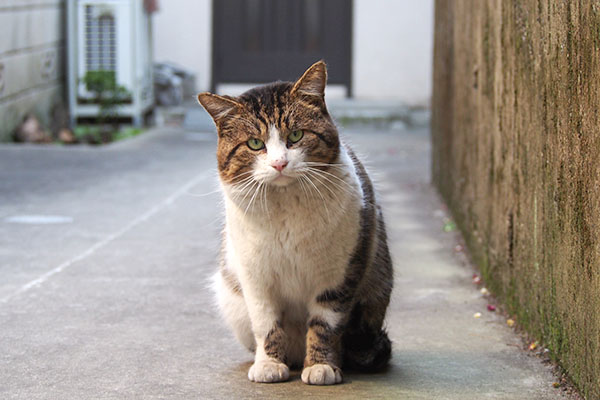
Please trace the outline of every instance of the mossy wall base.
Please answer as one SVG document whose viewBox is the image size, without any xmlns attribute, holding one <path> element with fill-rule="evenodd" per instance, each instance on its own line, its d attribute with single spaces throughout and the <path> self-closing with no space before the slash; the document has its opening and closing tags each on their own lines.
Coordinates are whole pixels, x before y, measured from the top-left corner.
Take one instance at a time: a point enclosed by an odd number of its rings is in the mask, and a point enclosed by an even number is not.
<svg viewBox="0 0 600 400">
<path fill-rule="evenodd" d="M 433 148 L 433 181 L 447 202 L 463 233 L 487 283 L 530 333 L 542 339 L 588 399 L 600 399 L 600 2 L 591 0 L 569 1 L 540 0 L 534 1 L 455 1 L 437 0 L 435 16 L 434 77 L 432 126 Z"/>
</svg>

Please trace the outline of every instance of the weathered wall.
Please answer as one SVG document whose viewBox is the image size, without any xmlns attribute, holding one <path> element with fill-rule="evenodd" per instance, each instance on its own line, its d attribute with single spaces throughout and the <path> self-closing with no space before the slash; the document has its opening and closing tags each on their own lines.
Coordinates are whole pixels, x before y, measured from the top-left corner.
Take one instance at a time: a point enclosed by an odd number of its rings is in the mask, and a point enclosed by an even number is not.
<svg viewBox="0 0 600 400">
<path fill-rule="evenodd" d="M 600 3 L 596 0 L 561 1 L 549 0 L 511 1 L 507 0 L 461 1 L 437 0 L 435 18 L 433 113 L 433 180 L 448 203 L 488 284 L 530 333 L 541 339 L 565 368 L 588 399 L 600 399 Z"/>
<path fill-rule="evenodd" d="M 64 60 L 64 0 L 0 0 L 0 141 L 9 140 L 14 129 L 22 120 L 25 114 L 32 112 L 45 123 L 49 123 L 49 114 L 53 106 L 63 98 Z"/>
</svg>

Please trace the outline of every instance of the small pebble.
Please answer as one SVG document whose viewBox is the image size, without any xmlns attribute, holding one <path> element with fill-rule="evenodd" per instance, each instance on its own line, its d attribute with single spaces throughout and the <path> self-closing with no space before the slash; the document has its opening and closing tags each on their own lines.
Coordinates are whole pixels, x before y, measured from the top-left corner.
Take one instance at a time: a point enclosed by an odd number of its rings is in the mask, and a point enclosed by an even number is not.
<svg viewBox="0 0 600 400">
<path fill-rule="evenodd" d="M 496 310 L 496 306 L 491 304 L 488 304 L 487 307 L 488 311 L 494 312 Z"/>
<path fill-rule="evenodd" d="M 483 286 L 480 290 L 480 293 L 485 296 L 488 295 L 489 295 L 489 291 L 484 287 Z"/>
<path fill-rule="evenodd" d="M 513 327 L 515 323 L 516 322 L 512 319 L 507 319 L 507 321 L 506 322 L 509 327 Z"/>
<path fill-rule="evenodd" d="M 476 318 L 480 318 L 482 314 L 479 312 L 475 312 L 477 313 L 474 313 L 473 317 Z"/>
<path fill-rule="evenodd" d="M 445 215 L 444 211 L 438 209 L 434 211 L 434 216 L 436 217 L 443 218 Z"/>
</svg>

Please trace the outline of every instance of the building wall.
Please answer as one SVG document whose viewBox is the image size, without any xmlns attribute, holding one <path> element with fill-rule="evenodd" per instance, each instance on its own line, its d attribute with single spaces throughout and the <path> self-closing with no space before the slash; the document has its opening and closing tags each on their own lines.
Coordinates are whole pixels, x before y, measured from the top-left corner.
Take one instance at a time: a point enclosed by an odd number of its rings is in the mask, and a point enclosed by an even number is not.
<svg viewBox="0 0 600 400">
<path fill-rule="evenodd" d="M 354 97 L 368 99 L 393 99 L 416 105 L 428 104 L 431 90 L 431 69 L 433 26 L 433 0 L 354 0 L 353 75 Z M 181 65 L 196 73 L 198 90 L 209 90 L 211 74 L 212 18 L 211 0 L 170 0 L 161 2 L 161 9 L 154 17 L 154 52 L 156 61 L 171 61 Z"/>
<path fill-rule="evenodd" d="M 196 84 L 199 91 L 209 90 L 211 75 L 212 36 L 212 0 L 169 0 L 160 2 L 160 8 L 153 18 L 154 59 L 158 62 L 173 62 L 193 72 L 196 76 Z"/>
<path fill-rule="evenodd" d="M 433 37 L 433 0 L 354 0 L 353 76 L 354 94 L 357 98 L 380 98 L 400 100 L 409 104 L 428 105 L 431 91 L 431 72 Z"/>
<path fill-rule="evenodd" d="M 62 101 L 64 92 L 64 53 L 65 49 L 64 34 L 64 0 L 0 0 L 0 141 L 9 140 L 13 131 L 27 113 L 32 112 L 45 123 L 49 123 L 49 113 L 56 103 Z"/>
<path fill-rule="evenodd" d="M 600 19 L 600 5 L 597 1 L 559 2 L 552 0 L 526 1 L 436 0 L 434 82 L 432 106 L 433 179 L 445 199 L 465 237 L 472 255 L 479 265 L 486 284 L 505 305 L 510 315 L 516 315 L 518 324 L 549 349 L 552 357 L 563 365 L 587 399 L 600 399 L 600 226 L 597 219 L 600 214 Z"/>
</svg>

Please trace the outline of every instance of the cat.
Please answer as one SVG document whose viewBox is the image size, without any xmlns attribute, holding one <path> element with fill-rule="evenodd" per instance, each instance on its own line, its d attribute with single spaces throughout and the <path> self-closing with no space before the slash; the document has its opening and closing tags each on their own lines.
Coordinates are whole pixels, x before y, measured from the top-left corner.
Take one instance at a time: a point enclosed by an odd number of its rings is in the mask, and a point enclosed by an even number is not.
<svg viewBox="0 0 600 400">
<path fill-rule="evenodd" d="M 278 382 L 288 380 L 290 367 L 303 367 L 301 379 L 306 384 L 327 385 L 342 382 L 342 367 L 363 371 L 377 371 L 385 368 L 391 356 L 391 343 L 383 326 L 393 284 L 393 273 L 381 208 L 377 205 L 372 184 L 363 166 L 349 146 L 341 142 L 335 125 L 327 110 L 324 97 L 327 75 L 325 62 L 319 61 L 313 65 L 295 82 L 278 82 L 254 88 L 237 97 L 221 96 L 206 92 L 198 95 L 198 101 L 214 119 L 218 135 L 217 155 L 218 169 L 225 205 L 225 218 L 220 269 L 215 278 L 217 300 L 225 319 L 239 341 L 256 355 L 247 377 L 253 382 Z"/>
</svg>

